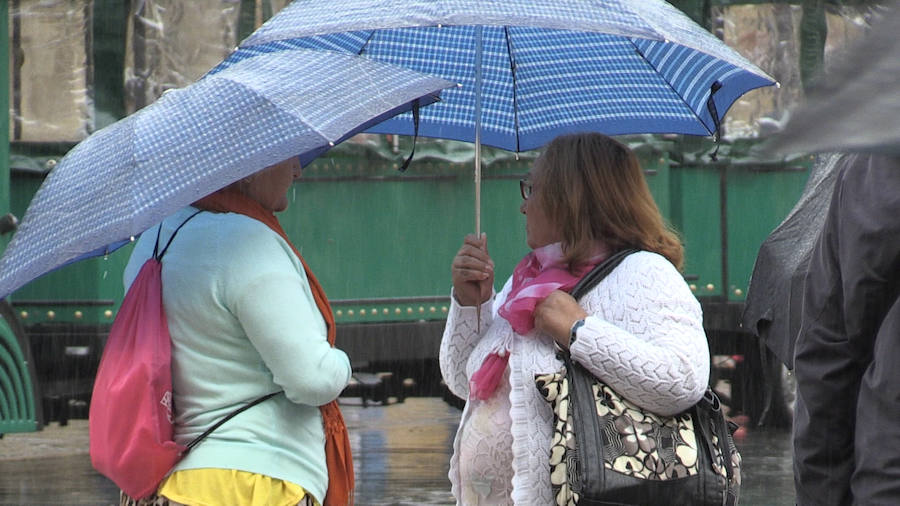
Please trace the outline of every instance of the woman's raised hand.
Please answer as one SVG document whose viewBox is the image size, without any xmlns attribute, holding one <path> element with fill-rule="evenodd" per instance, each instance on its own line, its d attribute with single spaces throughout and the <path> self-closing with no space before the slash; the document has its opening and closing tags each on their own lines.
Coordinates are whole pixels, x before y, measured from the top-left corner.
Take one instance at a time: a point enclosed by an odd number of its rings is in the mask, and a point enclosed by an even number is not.
<svg viewBox="0 0 900 506">
<path fill-rule="evenodd" d="M 570 337 L 570 329 L 575 321 L 586 318 L 588 315 L 575 299 L 569 294 L 559 290 L 555 290 L 536 306 L 534 313 L 535 328 L 549 334 L 561 347 L 568 349 Z"/>
<path fill-rule="evenodd" d="M 465 238 L 462 246 L 453 260 L 451 268 L 452 280 L 457 301 L 464 306 L 471 306 L 480 305 L 491 297 L 494 279 L 494 263 L 488 253 L 486 235 L 482 233 L 480 239 L 474 234 L 468 234 Z"/>
</svg>

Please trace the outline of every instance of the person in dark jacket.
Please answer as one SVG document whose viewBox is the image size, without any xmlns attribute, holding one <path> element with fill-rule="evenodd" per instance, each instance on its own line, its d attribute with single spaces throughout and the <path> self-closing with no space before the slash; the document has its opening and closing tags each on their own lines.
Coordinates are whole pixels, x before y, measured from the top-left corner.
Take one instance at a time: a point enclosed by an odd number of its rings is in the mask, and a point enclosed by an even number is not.
<svg viewBox="0 0 900 506">
<path fill-rule="evenodd" d="M 794 473 L 798 505 L 900 504 L 900 301 L 900 157 L 863 154 L 847 156 L 838 176 L 824 227 L 812 255 L 805 284 L 800 331 L 796 345 L 794 362 L 798 393 L 793 431 Z"/>
</svg>

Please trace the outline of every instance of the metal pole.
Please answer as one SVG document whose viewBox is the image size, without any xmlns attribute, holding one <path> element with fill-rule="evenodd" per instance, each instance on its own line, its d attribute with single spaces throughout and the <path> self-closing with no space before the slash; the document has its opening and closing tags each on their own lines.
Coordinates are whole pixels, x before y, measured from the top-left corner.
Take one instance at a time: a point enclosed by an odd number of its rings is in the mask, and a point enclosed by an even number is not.
<svg viewBox="0 0 900 506">
<path fill-rule="evenodd" d="M 263 15 L 263 9 L 262 0 L 255 0 L 254 13 L 254 29 L 258 29 L 262 24 L 263 20 L 262 21 Z"/>
<path fill-rule="evenodd" d="M 9 67 L 10 51 L 14 51 L 17 47 L 10 47 L 8 20 L 9 10 L 5 4 L 0 10 L 0 46 L 2 53 L 0 57 L 0 110 L 9 111 L 9 87 L 11 82 L 10 75 L 14 70 Z M 9 143 L 10 139 L 9 120 L 5 118 L 0 123 L 0 215 L 4 215 L 11 211 L 9 156 Z M 4 249 L 8 239 L 0 239 L 0 252 Z M 13 2 L 12 6 L 17 7 L 19 2 Z M 15 111 L 17 118 L 20 111 Z M 19 12 L 14 8 L 13 13 Z M 17 89 L 12 91 L 17 94 Z M 18 124 L 18 118 L 14 121 Z"/>
<path fill-rule="evenodd" d="M 722 165 L 719 169 L 720 178 L 719 182 L 720 202 L 720 223 L 721 245 L 721 282 L 723 302 L 728 302 L 730 288 L 728 271 L 729 271 L 728 219 L 728 204 L 727 175 L 728 165 Z"/>
</svg>

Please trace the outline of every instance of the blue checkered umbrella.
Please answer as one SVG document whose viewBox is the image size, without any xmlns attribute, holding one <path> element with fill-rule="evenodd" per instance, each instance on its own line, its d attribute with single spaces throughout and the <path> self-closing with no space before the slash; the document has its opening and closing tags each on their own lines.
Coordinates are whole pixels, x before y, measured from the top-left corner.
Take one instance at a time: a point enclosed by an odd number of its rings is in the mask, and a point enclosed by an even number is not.
<svg viewBox="0 0 900 506">
<path fill-rule="evenodd" d="M 673 133 L 708 135 L 717 132 L 721 118 L 736 99 L 749 90 L 774 83 L 771 78 L 664 0 L 296 0 L 258 29 L 219 68 L 264 53 L 298 47 L 326 48 L 365 56 L 459 82 L 463 87 L 445 92 L 440 103 L 421 112 L 419 135 L 476 142 L 476 183 L 480 177 L 480 143 L 518 152 L 537 148 L 563 132 L 597 131 L 611 135 L 641 133 Z M 369 132 L 411 134 L 414 130 L 411 114 L 404 114 L 373 127 Z"/>
<path fill-rule="evenodd" d="M 91 135 L 70 151 L 57 165 L 32 200 L 18 229 L 0 260 L 0 297 L 5 296 L 29 281 L 64 264 L 114 248 L 163 219 L 176 210 L 243 177 L 292 156 L 299 156 L 304 165 L 333 145 L 374 124 L 410 108 L 417 102 L 422 105 L 435 102 L 441 89 L 456 85 L 448 81 L 351 55 L 329 51 L 296 49 L 246 60 L 184 88 L 166 92 L 158 101 L 134 114 Z"/>
</svg>

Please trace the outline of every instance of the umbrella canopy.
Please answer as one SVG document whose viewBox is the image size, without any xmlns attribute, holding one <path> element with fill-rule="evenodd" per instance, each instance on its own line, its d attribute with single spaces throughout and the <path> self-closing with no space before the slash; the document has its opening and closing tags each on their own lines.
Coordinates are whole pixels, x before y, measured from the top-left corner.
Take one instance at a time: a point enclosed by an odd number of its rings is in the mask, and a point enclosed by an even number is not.
<svg viewBox="0 0 900 506">
<path fill-rule="evenodd" d="M 473 142 L 479 134 L 481 143 L 513 151 L 536 149 L 558 135 L 567 132 L 596 131 L 610 135 L 644 133 L 712 134 L 733 101 L 751 89 L 772 84 L 774 80 L 664 0 L 500 0 L 297 0 L 278 13 L 243 42 L 240 49 L 227 58 L 222 67 L 260 53 L 296 47 L 316 47 L 348 52 L 460 82 L 463 87 L 445 92 L 441 103 L 421 112 L 419 135 Z M 413 135 L 413 123 L 408 113 L 371 128 L 370 132 Z"/>
<path fill-rule="evenodd" d="M 837 174 L 847 161 L 845 155 L 832 155 L 819 158 L 812 169 L 804 190 L 797 203 L 785 219 L 773 231 L 761 245 L 751 276 L 741 325 L 759 337 L 788 368 L 792 368 L 794 344 L 799 330 L 803 286 L 811 253 L 824 223 L 830 203 Z"/>
<path fill-rule="evenodd" d="M 70 151 L 52 171 L 31 202 L 20 226 L 0 260 L 0 297 L 5 296 L 31 280 L 62 265 L 137 235 L 178 209 L 241 178 L 287 158 L 299 156 L 303 165 L 342 140 L 419 102 L 423 105 L 436 101 L 441 89 L 456 85 L 446 80 L 349 55 L 334 52 L 296 49 L 244 61 L 182 89 L 167 91 L 158 101 L 136 113 L 91 135 Z"/>
<path fill-rule="evenodd" d="M 323 48 L 355 54 L 453 80 L 463 85 L 442 95 L 442 103 L 423 111 L 420 118 L 405 113 L 368 130 L 377 133 L 420 134 L 429 137 L 475 142 L 475 232 L 480 235 L 480 149 L 481 143 L 516 152 L 538 148 L 559 134 L 592 131 L 613 135 L 639 133 L 675 133 L 705 135 L 717 132 L 721 118 L 736 99 L 749 90 L 775 83 L 767 75 L 664 0 L 374 0 L 298 0 L 286 7 L 245 40 L 240 47 L 214 71 L 259 54 L 297 47 Z"/>
<path fill-rule="evenodd" d="M 874 22 L 870 33 L 837 64 L 828 73 L 809 94 L 805 104 L 794 112 L 784 131 L 769 142 L 766 148 L 774 152 L 787 153 L 827 152 L 845 151 L 878 153 L 890 155 L 900 155 L 900 56 L 900 9 L 895 5 L 881 20 Z"/>
</svg>

